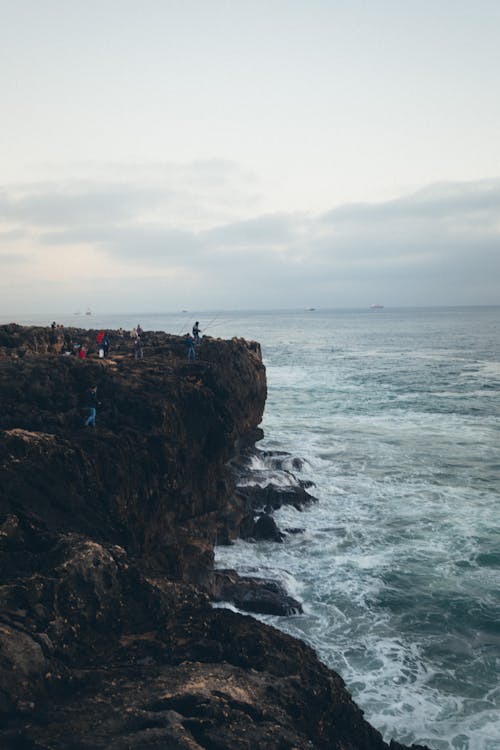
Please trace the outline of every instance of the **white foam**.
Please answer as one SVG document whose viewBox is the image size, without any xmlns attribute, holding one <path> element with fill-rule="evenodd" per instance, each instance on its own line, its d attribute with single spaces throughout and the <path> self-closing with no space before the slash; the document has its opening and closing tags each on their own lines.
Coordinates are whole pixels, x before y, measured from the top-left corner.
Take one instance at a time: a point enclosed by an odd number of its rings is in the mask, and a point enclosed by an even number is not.
<svg viewBox="0 0 500 750">
<path fill-rule="evenodd" d="M 500 537 L 497 500 L 500 495 L 498 448 L 500 407 L 499 312 L 476 313 L 381 316 L 335 316 L 331 346 L 325 340 L 326 313 L 322 323 L 300 321 L 301 328 L 290 328 L 289 344 L 283 345 L 284 335 L 272 335 L 266 347 L 269 394 L 263 426 L 266 436 L 260 447 L 269 450 L 282 450 L 306 460 L 299 472 L 285 461 L 283 468 L 316 484 L 312 492 L 321 501 L 301 513 L 287 506 L 275 513 L 279 527 L 301 527 L 303 533 L 287 536 L 283 544 L 261 543 L 227 548 L 223 563 L 235 568 L 251 561 L 255 571 L 283 570 L 302 599 L 305 615 L 291 618 L 261 618 L 309 642 L 329 665 L 340 672 L 369 720 L 389 739 L 426 744 L 436 750 L 500 750 L 500 693 L 493 671 L 500 644 L 491 631 L 500 587 L 500 570 L 493 557 Z M 257 472 L 277 471 L 272 459 L 254 467 Z"/>
</svg>

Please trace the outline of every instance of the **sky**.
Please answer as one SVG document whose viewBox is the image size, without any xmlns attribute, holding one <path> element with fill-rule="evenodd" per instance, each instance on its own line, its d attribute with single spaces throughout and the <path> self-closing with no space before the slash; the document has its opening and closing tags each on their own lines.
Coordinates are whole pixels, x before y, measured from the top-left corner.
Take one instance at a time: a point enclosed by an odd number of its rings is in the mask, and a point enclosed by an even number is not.
<svg viewBox="0 0 500 750">
<path fill-rule="evenodd" d="M 390 306 L 500 304 L 500 2 L 491 0 L 140 0 L 0 0 L 0 318 L 31 313 L 68 313 L 88 307 L 100 312 L 323 307 L 366 307 L 375 302 Z"/>
</svg>

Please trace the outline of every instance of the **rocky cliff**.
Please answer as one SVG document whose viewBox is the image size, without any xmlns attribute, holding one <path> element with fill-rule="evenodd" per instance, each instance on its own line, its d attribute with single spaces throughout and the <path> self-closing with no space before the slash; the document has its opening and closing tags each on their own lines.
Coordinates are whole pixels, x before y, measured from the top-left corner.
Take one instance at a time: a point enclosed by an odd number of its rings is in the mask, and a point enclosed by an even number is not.
<svg viewBox="0 0 500 750">
<path fill-rule="evenodd" d="M 258 343 L 203 339 L 196 362 L 187 362 L 184 340 L 161 333 L 146 334 L 143 359 L 133 359 L 131 340 L 112 332 L 110 354 L 105 360 L 97 357 L 94 331 L 70 330 L 63 333 L 11 325 L 0 328 L 0 747 L 41 749 L 141 748 L 226 750 L 236 748 L 363 750 L 388 748 L 378 733 L 363 718 L 339 676 L 325 668 L 307 646 L 251 618 L 211 606 L 210 599 L 221 595 L 221 574 L 213 574 L 213 551 L 216 540 L 226 541 L 253 522 L 251 500 L 236 491 L 229 463 L 256 440 L 265 402 L 267 384 Z M 97 385 L 97 427 L 84 427 L 86 391 Z M 74 341 L 86 346 L 87 359 L 74 356 Z M 238 578 L 227 572 L 224 584 L 238 588 Z"/>
</svg>

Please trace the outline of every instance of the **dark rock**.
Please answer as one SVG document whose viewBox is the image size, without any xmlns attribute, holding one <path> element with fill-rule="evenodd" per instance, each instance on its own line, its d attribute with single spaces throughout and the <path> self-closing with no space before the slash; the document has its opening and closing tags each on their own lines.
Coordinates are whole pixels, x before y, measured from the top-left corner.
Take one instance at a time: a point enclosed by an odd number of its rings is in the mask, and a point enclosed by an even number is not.
<svg viewBox="0 0 500 750">
<path fill-rule="evenodd" d="M 303 507 L 318 501 L 302 487 L 297 485 L 292 485 L 288 487 L 283 487 L 272 484 L 269 484 L 263 487 L 256 485 L 239 486 L 237 491 L 239 496 L 243 498 L 253 510 L 257 510 L 263 508 L 268 512 L 278 509 L 284 505 L 291 505 L 301 511 Z"/>
<path fill-rule="evenodd" d="M 254 518 L 253 511 L 243 518 L 239 527 L 239 534 L 240 538 L 251 541 L 265 540 L 280 543 L 283 541 L 284 537 L 272 516 L 268 514 L 264 514 Z"/>
<path fill-rule="evenodd" d="M 284 587 L 279 581 L 266 579 L 240 576 L 235 571 L 217 570 L 215 572 L 213 597 L 215 601 L 224 601 L 232 603 L 239 609 L 250 612 L 283 616 L 301 613 L 302 609 L 301 603 L 288 595 Z"/>
<path fill-rule="evenodd" d="M 269 540 L 281 543 L 284 538 L 272 516 L 266 514 L 259 517 L 254 524 L 253 535 L 256 540 Z"/>
<path fill-rule="evenodd" d="M 307 480 L 299 479 L 298 482 L 299 486 L 305 489 L 308 489 L 315 486 L 313 482 L 309 480 Z M 316 498 L 313 499 L 316 500 Z"/>
<path fill-rule="evenodd" d="M 301 458 L 292 456 L 288 452 L 282 451 L 276 451 L 256 450 L 255 453 L 265 459 L 271 468 L 279 470 L 285 470 L 290 467 L 300 471 L 303 467 L 304 462 Z"/>
<path fill-rule="evenodd" d="M 208 593 L 233 591 L 235 604 L 254 610 L 292 612 L 296 604 L 276 582 L 239 579 L 230 573 L 222 582 L 213 571 L 213 548 L 216 538 L 234 539 L 243 523 L 254 523 L 251 498 L 239 496 L 227 466 L 237 447 L 255 435 L 262 417 L 266 393 L 265 371 L 256 342 L 203 339 L 199 360 L 187 365 L 183 339 L 154 331 L 147 334 L 143 360 L 133 361 L 131 341 L 109 331 L 110 358 L 97 359 L 96 331 L 26 328 L 0 325 L 0 705 L 2 750 L 216 749 L 387 750 L 388 746 L 352 701 L 340 677 L 320 663 L 309 647 L 250 618 L 210 606 Z M 96 383 L 100 402 L 96 430 L 83 430 L 85 390 Z M 86 345 L 90 356 L 85 361 L 62 355 L 65 336 Z M 285 500 L 270 491 L 262 504 L 278 507 Z M 293 490 L 290 502 L 302 502 Z"/>
</svg>

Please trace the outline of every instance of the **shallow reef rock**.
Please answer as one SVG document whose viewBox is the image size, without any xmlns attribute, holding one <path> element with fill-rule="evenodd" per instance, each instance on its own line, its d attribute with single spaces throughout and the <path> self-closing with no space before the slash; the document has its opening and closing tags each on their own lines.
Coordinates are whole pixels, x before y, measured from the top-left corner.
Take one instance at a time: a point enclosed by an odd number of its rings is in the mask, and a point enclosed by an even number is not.
<svg viewBox="0 0 500 750">
<path fill-rule="evenodd" d="M 144 359 L 133 360 L 131 339 L 110 331 L 110 357 L 98 358 L 95 331 L 24 328 L 13 324 L 0 327 L 0 746 L 4 750 L 160 749 L 167 750 L 294 750 L 381 750 L 389 747 L 363 717 L 338 675 L 324 666 L 308 646 L 252 618 L 210 604 L 228 589 L 251 609 L 260 596 L 264 605 L 287 597 L 271 583 L 242 580 L 232 571 L 214 571 L 214 545 L 219 538 L 229 542 L 249 520 L 249 498 L 236 491 L 230 462 L 257 440 L 266 397 L 266 377 L 258 343 L 203 339 L 195 362 L 188 363 L 183 338 L 148 331 L 144 341 Z M 85 392 L 92 384 L 98 388 L 97 427 L 84 428 Z M 89 349 L 86 360 L 63 352 L 74 350 L 74 341 Z M 266 533 L 279 539 L 266 518 Z"/>
</svg>

